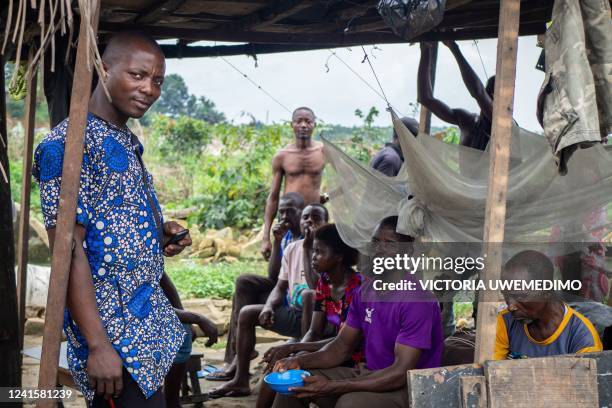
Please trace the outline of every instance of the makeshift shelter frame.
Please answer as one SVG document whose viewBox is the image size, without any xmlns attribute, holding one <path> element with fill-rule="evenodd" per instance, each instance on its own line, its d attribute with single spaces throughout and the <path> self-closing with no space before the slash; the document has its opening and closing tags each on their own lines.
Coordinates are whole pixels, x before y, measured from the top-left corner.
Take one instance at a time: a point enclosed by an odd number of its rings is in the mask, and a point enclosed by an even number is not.
<svg viewBox="0 0 612 408">
<path fill-rule="evenodd" d="M 19 214 L 17 265 L 17 288 L 19 331 L 19 347 L 23 350 L 24 328 L 26 320 L 26 302 L 28 248 L 30 223 L 29 219 L 31 182 L 32 178 L 24 176 L 31 174 L 35 121 L 37 90 L 37 72 L 28 71 L 26 84 L 27 88 L 27 94 L 25 100 L 25 122 L 23 158 L 23 179 L 20 204 L 22 209 Z M 29 63 L 33 54 L 30 53 Z M 23 358 L 20 353 L 20 360 Z"/>
<path fill-rule="evenodd" d="M 74 218 L 83 152 L 83 140 L 88 103 L 91 93 L 92 71 L 91 62 L 87 56 L 87 30 L 91 27 L 95 35 L 97 29 L 101 0 L 95 1 L 96 13 L 89 26 L 85 23 L 80 25 L 69 117 L 70 123 L 66 140 L 58 221 L 53 249 L 51 273 L 47 304 L 39 380 L 39 388 L 50 388 L 56 386 L 60 340 L 71 261 L 72 239 L 75 222 Z M 520 0 L 500 0 L 498 38 L 495 95 L 492 126 L 489 189 L 487 200 L 484 239 L 489 253 L 484 274 L 485 279 L 498 279 L 501 268 L 501 256 L 494 243 L 503 242 L 509 157 L 519 24 Z M 475 362 L 481 363 L 492 357 L 495 328 L 495 305 L 480 296 L 479 301 L 484 301 L 478 311 Z M 19 300 L 20 326 L 24 315 L 27 260 L 27 224 L 23 222 L 20 233 L 19 268 L 20 296 Z M 259 52 L 274 52 L 311 49 L 333 46 L 331 44 L 289 45 L 259 44 Z M 232 55 L 236 53 L 248 53 L 251 45 L 247 44 L 238 48 L 191 48 L 197 50 L 186 56 L 218 55 L 219 49 L 223 55 Z M 28 116 L 26 150 L 24 154 L 24 173 L 31 168 L 31 148 L 33 137 L 33 109 L 28 109 Z M 28 102 L 35 103 L 35 85 L 29 88 Z M 22 214 L 29 213 L 29 200 L 22 199 Z M 423 109 L 422 117 L 423 127 L 429 122 L 430 114 Z M 24 185 L 23 198 L 29 191 L 30 179 Z M 49 406 L 50 402 L 40 401 L 38 407 Z M 182 56 L 179 47 L 172 56 Z M 456 39 L 464 39 L 465 33 L 460 33 Z M 446 33 L 445 37 L 452 39 L 452 33 Z M 430 39 L 426 34 L 419 39 Z M 30 81 L 34 83 L 35 76 L 31 76 Z M 27 219 L 27 215 L 22 215 L 22 221 Z M 277 35 L 269 38 L 272 43 Z"/>
</svg>

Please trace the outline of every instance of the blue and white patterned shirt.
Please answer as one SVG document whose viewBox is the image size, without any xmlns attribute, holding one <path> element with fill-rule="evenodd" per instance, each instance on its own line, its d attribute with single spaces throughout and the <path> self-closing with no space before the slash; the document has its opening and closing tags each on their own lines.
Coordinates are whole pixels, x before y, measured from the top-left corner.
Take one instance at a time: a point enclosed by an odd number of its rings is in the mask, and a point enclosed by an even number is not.
<svg viewBox="0 0 612 408">
<path fill-rule="evenodd" d="M 142 146 L 128 129 L 121 129 L 89 113 L 85 134 L 84 153 L 79 189 L 76 222 L 86 228 L 86 237 L 83 245 L 91 269 L 99 313 L 110 341 L 122 359 L 124 366 L 138 384 L 145 396 L 149 397 L 160 387 L 185 336 L 184 329 L 159 285 L 164 266 L 160 236 L 162 217 L 150 174 L 143 169 L 136 150 L 142 154 Z M 38 146 L 35 153 L 34 176 L 40 183 L 41 205 L 46 228 L 50 229 L 56 227 L 65 139 L 69 120 L 65 120 L 53 129 Z M 94 390 L 89 387 L 86 369 L 88 349 L 85 339 L 66 309 L 64 327 L 68 340 L 68 356 L 69 366 L 75 381 L 89 401 L 94 397 Z"/>
</svg>

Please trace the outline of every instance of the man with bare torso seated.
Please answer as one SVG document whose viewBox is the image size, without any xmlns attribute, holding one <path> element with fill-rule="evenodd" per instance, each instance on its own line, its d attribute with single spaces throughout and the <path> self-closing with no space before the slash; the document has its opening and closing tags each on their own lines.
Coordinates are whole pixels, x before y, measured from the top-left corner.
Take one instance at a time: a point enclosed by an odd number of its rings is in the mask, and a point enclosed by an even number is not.
<svg viewBox="0 0 612 408">
<path fill-rule="evenodd" d="M 322 173 L 325 165 L 325 158 L 323 148 L 323 144 L 312 140 L 312 135 L 316 125 L 314 111 L 307 107 L 300 107 L 293 112 L 291 125 L 295 135 L 295 142 L 279 150 L 272 160 L 273 174 L 273 180 L 269 195 L 267 199 L 264 218 L 264 227 L 261 252 L 266 260 L 270 257 L 272 246 L 270 238 L 271 226 L 277 211 L 283 178 L 285 182 L 284 193 L 296 192 L 302 195 L 306 205 L 317 203 L 321 202 L 320 186 Z"/>
</svg>

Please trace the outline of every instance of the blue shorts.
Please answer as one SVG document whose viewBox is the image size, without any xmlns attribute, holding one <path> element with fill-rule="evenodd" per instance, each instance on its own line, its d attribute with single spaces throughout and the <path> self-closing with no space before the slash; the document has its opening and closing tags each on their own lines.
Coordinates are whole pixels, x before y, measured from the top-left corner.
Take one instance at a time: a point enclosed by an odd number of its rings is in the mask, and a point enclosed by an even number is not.
<svg viewBox="0 0 612 408">
<path fill-rule="evenodd" d="M 192 350 L 192 330 L 190 324 L 183 324 L 184 328 L 185 328 L 186 332 L 185 338 L 175 357 L 173 364 L 181 364 L 185 363 L 189 360 Z"/>
</svg>

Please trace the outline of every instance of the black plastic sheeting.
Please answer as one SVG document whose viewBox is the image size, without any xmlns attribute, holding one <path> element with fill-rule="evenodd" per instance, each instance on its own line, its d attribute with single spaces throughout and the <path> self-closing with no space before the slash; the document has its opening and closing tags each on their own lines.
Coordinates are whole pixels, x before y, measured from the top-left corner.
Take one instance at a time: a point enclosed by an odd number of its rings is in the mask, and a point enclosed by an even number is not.
<svg viewBox="0 0 612 408">
<path fill-rule="evenodd" d="M 380 0 L 378 4 L 378 10 L 383 19 L 395 34 L 405 39 L 409 40 L 417 36 L 434 28 L 442 21 L 446 4 L 446 0 Z"/>
</svg>

